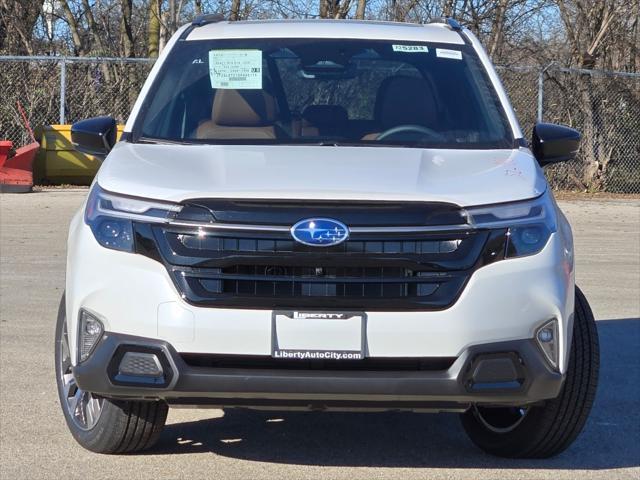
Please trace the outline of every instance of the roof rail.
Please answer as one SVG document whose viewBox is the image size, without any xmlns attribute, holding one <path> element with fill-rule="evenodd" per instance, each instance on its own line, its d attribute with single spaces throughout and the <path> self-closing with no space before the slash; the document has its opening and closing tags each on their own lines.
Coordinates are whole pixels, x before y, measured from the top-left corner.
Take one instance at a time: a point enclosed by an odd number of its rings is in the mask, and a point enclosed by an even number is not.
<svg viewBox="0 0 640 480">
<path fill-rule="evenodd" d="M 191 24 L 192 26 L 197 27 L 203 26 L 207 24 L 213 23 L 217 23 L 225 20 L 224 16 L 218 13 L 214 14 L 203 14 L 197 15 L 194 19 Z"/>
<path fill-rule="evenodd" d="M 430 24 L 438 23 L 441 24 L 445 24 L 449 26 L 452 30 L 457 31 L 461 31 L 462 27 L 458 21 L 453 18 L 449 17 L 436 17 L 429 21 Z"/>
</svg>

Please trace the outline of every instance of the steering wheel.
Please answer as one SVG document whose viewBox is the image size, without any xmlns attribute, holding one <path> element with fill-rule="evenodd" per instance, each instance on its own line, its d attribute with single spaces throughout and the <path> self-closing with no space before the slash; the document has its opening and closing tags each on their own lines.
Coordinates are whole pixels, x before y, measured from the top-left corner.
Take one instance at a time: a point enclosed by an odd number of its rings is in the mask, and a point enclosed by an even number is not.
<svg viewBox="0 0 640 480">
<path fill-rule="evenodd" d="M 388 129 L 383 132 L 379 134 L 376 140 L 382 140 L 387 139 L 401 133 L 407 133 L 412 132 L 426 135 L 431 137 L 439 141 L 443 141 L 445 140 L 444 136 L 432 129 L 419 125 L 401 125 Z"/>
</svg>

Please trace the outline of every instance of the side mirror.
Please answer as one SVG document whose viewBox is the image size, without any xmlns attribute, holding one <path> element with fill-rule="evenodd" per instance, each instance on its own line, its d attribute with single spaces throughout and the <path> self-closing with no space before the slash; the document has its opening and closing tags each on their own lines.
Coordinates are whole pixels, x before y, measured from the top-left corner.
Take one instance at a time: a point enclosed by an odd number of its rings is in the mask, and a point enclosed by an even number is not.
<svg viewBox="0 0 640 480">
<path fill-rule="evenodd" d="M 98 157 L 102 159 L 107 155 L 116 143 L 117 127 L 116 120 L 111 117 L 105 116 L 91 118 L 74 123 L 71 128 L 71 139 L 74 146 L 78 151 Z"/>
<path fill-rule="evenodd" d="M 537 123 L 533 129 L 532 142 L 531 146 L 533 154 L 541 166 L 570 160 L 574 159 L 578 150 L 581 135 L 577 130 L 561 125 L 545 123 Z"/>
</svg>

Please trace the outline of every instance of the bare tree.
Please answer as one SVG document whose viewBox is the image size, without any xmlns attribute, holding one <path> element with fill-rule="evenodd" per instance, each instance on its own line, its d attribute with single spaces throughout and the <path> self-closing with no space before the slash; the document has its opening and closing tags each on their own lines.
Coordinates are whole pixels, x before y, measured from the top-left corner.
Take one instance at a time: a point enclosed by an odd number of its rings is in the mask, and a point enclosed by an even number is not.
<svg viewBox="0 0 640 480">
<path fill-rule="evenodd" d="M 637 25 L 638 17 L 632 18 L 627 14 L 634 10 L 638 12 L 638 0 L 556 0 L 571 49 L 573 63 L 583 68 L 593 68 L 599 65 L 618 69 L 622 67 L 620 55 L 615 55 L 613 51 L 628 48 L 634 44 L 628 34 L 632 29 L 632 22 Z M 638 49 L 636 40 L 634 48 Z"/>
<path fill-rule="evenodd" d="M 161 11 L 160 20 L 160 34 L 159 51 L 162 51 L 169 39 L 175 32 L 179 26 L 183 8 L 185 4 L 185 0 L 166 0 L 167 8 L 163 11 Z M 161 8 L 164 2 L 159 0 Z"/>
<path fill-rule="evenodd" d="M 97 24 L 91 7 L 88 0 L 82 0 L 82 4 L 83 10 L 80 16 L 85 16 L 87 21 L 88 27 L 92 41 L 98 48 L 98 53 L 101 55 L 108 55 L 108 49 L 104 41 L 104 37 Z M 91 45 L 86 49 L 91 51 Z"/>
<path fill-rule="evenodd" d="M 133 32 L 132 25 L 132 11 L 133 7 L 132 0 L 121 0 L 121 19 L 120 34 L 123 53 L 125 57 L 135 57 Z"/>
<path fill-rule="evenodd" d="M 319 7 L 319 14 L 320 18 L 343 19 L 347 18 L 349 11 L 351 7 L 351 0 L 320 0 Z"/>
<path fill-rule="evenodd" d="M 57 5 L 51 17 L 65 23 L 67 28 L 58 28 L 54 37 L 50 38 L 37 28 L 44 0 L 0 0 L 0 48 L 7 52 L 35 54 L 54 51 L 79 55 L 157 56 L 170 37 L 180 25 L 199 13 L 223 13 L 231 20 L 254 18 L 302 18 L 315 17 L 335 19 L 349 18 L 425 22 L 436 16 L 453 16 L 479 36 L 494 61 L 505 64 L 521 62 L 546 64 L 552 60 L 570 65 L 636 71 L 640 66 L 640 0 L 341 0 L 57 0 L 50 5 Z"/>
<path fill-rule="evenodd" d="M 157 57 L 160 50 L 160 29 L 161 7 L 160 0 L 150 0 L 148 8 L 148 57 Z"/>
<path fill-rule="evenodd" d="M 622 69 L 633 57 L 633 40 L 628 12 L 638 9 L 638 0 L 556 0 L 564 26 L 570 50 L 570 63 L 584 69 L 603 68 Z M 607 141 L 606 136 L 611 129 L 611 122 L 616 113 L 609 110 L 610 106 L 599 101 L 601 86 L 596 83 L 592 77 L 587 75 L 574 85 L 567 86 L 557 82 L 560 89 L 564 89 L 567 96 L 573 96 L 581 109 L 583 139 L 581 145 L 581 157 L 584 164 L 582 179 L 583 184 L 597 189 L 605 181 L 612 154 L 611 147 Z M 631 21 L 637 24 L 637 17 Z"/>
<path fill-rule="evenodd" d="M 0 50 L 8 50 L 14 53 L 26 53 L 30 55 L 34 54 L 35 50 L 34 45 L 33 31 L 39 16 L 42 12 L 43 0 L 27 0 L 23 1 L 7 0 L 0 0 Z"/>
<path fill-rule="evenodd" d="M 239 19 L 240 11 L 240 7 L 241 1 L 239 0 L 232 0 L 231 6 L 231 10 L 229 16 L 229 20 L 235 21 Z"/>
<path fill-rule="evenodd" d="M 509 8 L 510 0 L 497 0 L 495 8 L 495 13 L 493 16 L 491 30 L 487 44 L 487 49 L 490 56 L 494 57 L 499 46 L 502 45 L 507 9 Z"/>
<path fill-rule="evenodd" d="M 69 4 L 68 0 L 61 0 L 61 7 L 70 32 L 74 48 L 74 54 L 81 56 L 85 55 L 87 51 L 81 28 Z"/>
</svg>

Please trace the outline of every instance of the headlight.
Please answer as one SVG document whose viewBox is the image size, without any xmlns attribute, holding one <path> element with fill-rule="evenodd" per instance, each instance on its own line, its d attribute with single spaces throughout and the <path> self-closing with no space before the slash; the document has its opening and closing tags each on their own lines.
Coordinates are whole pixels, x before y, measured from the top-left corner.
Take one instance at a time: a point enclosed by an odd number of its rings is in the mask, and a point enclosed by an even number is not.
<svg viewBox="0 0 640 480">
<path fill-rule="evenodd" d="M 541 252 L 553 232 L 557 231 L 556 208 L 552 195 L 548 192 L 535 199 L 521 202 L 469 208 L 466 211 L 468 222 L 476 228 L 508 228 L 508 238 L 505 257 L 515 257 L 529 255 Z"/>
<path fill-rule="evenodd" d="M 131 252 L 134 250 L 133 221 L 137 220 L 149 223 L 164 223 L 169 219 L 171 214 L 182 209 L 179 205 L 119 195 L 104 191 L 97 183 L 92 188 L 88 198 L 85 213 L 85 222 L 91 229 L 98 243 L 104 247 L 118 250 Z"/>
</svg>

